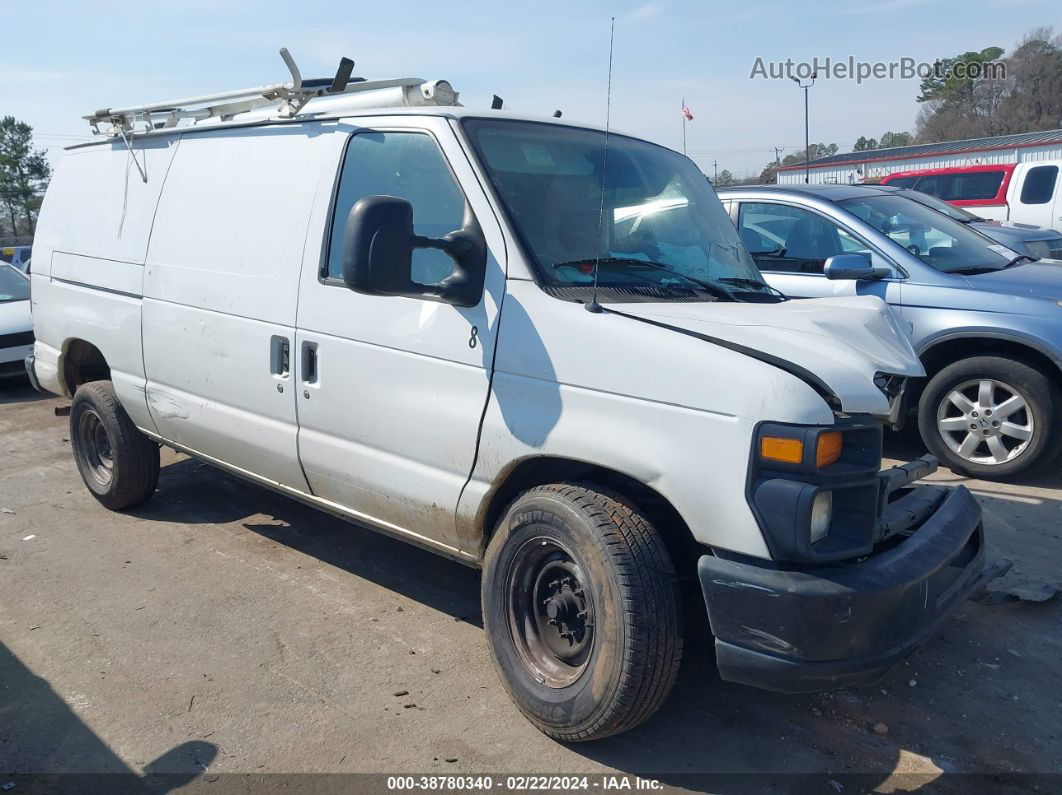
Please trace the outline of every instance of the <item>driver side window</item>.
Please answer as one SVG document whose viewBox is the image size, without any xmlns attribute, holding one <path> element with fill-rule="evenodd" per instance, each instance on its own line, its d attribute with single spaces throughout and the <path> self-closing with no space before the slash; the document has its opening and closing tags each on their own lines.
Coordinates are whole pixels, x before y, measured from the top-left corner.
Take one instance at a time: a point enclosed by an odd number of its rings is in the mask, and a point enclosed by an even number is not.
<svg viewBox="0 0 1062 795">
<path fill-rule="evenodd" d="M 740 207 L 738 225 L 739 234 L 760 270 L 766 272 L 822 274 L 827 258 L 844 253 L 872 253 L 864 243 L 825 217 L 800 207 L 771 203 L 743 202 Z"/>
<path fill-rule="evenodd" d="M 342 242 L 347 216 L 355 203 L 366 196 L 387 195 L 406 199 L 414 208 L 414 231 L 419 235 L 438 238 L 462 227 L 465 208 L 464 196 L 441 151 L 429 135 L 417 132 L 362 132 L 352 136 L 347 147 L 335 205 L 326 276 L 342 279 Z M 413 252 L 412 277 L 416 282 L 427 285 L 436 284 L 453 272 L 453 260 L 443 251 L 436 249 L 417 249 Z"/>
</svg>

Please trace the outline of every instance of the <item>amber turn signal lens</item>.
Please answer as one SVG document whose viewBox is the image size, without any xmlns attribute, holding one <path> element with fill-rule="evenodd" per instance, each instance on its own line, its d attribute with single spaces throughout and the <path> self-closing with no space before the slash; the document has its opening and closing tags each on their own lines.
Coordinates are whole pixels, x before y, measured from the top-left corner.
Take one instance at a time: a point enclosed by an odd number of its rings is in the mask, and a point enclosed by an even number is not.
<svg viewBox="0 0 1062 795">
<path fill-rule="evenodd" d="M 820 433 L 817 441 L 816 452 L 816 466 L 821 469 L 834 463 L 840 459 L 843 446 L 843 436 L 841 432 L 835 431 Z"/>
<path fill-rule="evenodd" d="M 761 438 L 760 457 L 765 460 L 796 464 L 802 463 L 803 458 L 803 441 L 795 439 L 765 436 Z"/>
</svg>

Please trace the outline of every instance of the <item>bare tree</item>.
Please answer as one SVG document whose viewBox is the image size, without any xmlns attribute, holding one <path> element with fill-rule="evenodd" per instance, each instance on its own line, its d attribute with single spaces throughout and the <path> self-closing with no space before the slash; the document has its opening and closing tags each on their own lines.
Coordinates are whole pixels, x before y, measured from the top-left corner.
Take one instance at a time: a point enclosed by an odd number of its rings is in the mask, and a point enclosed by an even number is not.
<svg viewBox="0 0 1062 795">
<path fill-rule="evenodd" d="M 916 123 L 916 137 L 919 142 L 933 142 L 1062 128 L 1062 36 L 1055 36 L 1051 28 L 1039 28 L 1027 33 L 1005 60 L 1005 75 L 989 71 L 983 77 L 944 77 L 945 69 L 956 65 L 999 60 L 1003 53 L 1001 49 L 993 47 L 941 60 L 942 73 L 923 80 L 919 102 L 923 104 Z"/>
<path fill-rule="evenodd" d="M 1007 93 L 1000 103 L 999 111 L 1002 118 L 1007 122 L 1008 132 L 1018 132 L 1051 129 L 1062 126 L 1062 35 L 1055 36 L 1051 28 L 1044 27 L 1032 31 L 1024 37 L 1007 60 L 1009 72 Z"/>
</svg>

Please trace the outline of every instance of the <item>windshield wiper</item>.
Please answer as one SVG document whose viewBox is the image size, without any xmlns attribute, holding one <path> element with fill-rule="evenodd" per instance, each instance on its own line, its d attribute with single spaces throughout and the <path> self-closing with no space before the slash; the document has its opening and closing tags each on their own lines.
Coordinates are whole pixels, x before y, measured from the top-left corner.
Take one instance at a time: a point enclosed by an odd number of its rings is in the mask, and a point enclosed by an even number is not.
<svg viewBox="0 0 1062 795">
<path fill-rule="evenodd" d="M 720 277 L 718 281 L 739 286 L 765 290 L 769 293 L 776 295 L 783 300 L 790 300 L 783 292 L 764 282 L 749 278 L 741 277 Z"/>
<path fill-rule="evenodd" d="M 674 270 L 665 264 L 657 262 L 635 258 L 611 257 L 604 257 L 600 259 L 586 258 L 553 264 L 554 268 L 567 267 L 573 267 L 583 264 L 590 264 L 610 266 L 615 265 L 630 267 L 643 267 L 663 271 L 697 285 L 717 298 L 733 301 L 740 301 L 732 292 L 721 286 Z"/>
<path fill-rule="evenodd" d="M 947 270 L 942 271 L 949 274 L 970 275 L 977 275 L 995 272 L 1003 269 L 1001 268 L 981 267 L 975 266 L 966 267 Z"/>
<path fill-rule="evenodd" d="M 1038 258 L 1027 255 L 1019 255 L 1008 262 L 1008 264 L 1004 266 L 1004 269 L 1016 266 L 1022 263 L 1023 261 L 1034 262 L 1038 261 Z"/>
</svg>

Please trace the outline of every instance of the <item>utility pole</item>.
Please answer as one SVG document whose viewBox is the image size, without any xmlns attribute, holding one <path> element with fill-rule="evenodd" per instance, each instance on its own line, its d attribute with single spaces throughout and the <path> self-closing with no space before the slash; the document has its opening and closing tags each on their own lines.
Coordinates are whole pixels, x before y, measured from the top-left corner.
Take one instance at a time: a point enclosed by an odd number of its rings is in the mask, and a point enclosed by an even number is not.
<svg viewBox="0 0 1062 795">
<path fill-rule="evenodd" d="M 809 125 L 808 96 L 808 89 L 813 86 L 818 74 L 813 72 L 806 84 L 796 76 L 790 77 L 798 86 L 804 90 L 805 106 L 805 182 L 807 185 L 810 181 L 810 158 Z"/>
<path fill-rule="evenodd" d="M 780 154 L 784 149 L 786 147 L 773 147 L 775 155 L 775 164 L 780 166 Z"/>
<path fill-rule="evenodd" d="M 717 160 L 713 160 L 714 175 L 713 185 L 718 184 L 718 175 Z"/>
</svg>

